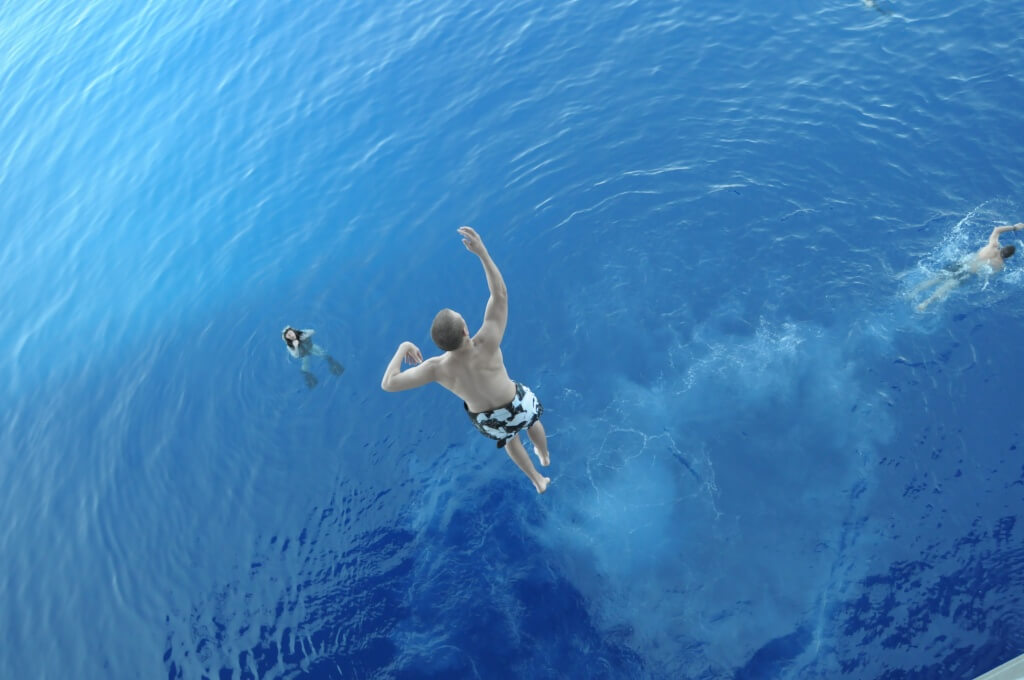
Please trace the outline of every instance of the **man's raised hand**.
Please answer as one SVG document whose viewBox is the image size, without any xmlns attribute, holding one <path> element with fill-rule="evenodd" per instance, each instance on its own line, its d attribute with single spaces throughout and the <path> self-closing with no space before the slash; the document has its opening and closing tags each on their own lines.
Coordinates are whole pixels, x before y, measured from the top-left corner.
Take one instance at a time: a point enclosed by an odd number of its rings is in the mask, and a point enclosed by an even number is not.
<svg viewBox="0 0 1024 680">
<path fill-rule="evenodd" d="M 468 226 L 462 226 L 457 231 L 463 237 L 462 242 L 469 251 L 479 256 L 483 256 L 486 252 L 482 239 L 475 230 Z"/>
<path fill-rule="evenodd" d="M 405 362 L 410 365 L 414 365 L 422 363 L 423 361 L 422 353 L 416 345 L 410 342 L 404 342 L 402 346 Z"/>
</svg>

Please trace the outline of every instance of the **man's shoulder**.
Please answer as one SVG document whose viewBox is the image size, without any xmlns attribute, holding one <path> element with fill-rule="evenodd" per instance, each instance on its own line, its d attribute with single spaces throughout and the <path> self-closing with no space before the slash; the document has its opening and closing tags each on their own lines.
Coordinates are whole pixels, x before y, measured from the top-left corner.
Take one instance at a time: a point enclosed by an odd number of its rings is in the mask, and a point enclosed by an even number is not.
<svg viewBox="0 0 1024 680">
<path fill-rule="evenodd" d="M 472 339 L 473 350 L 476 356 L 485 357 L 491 357 L 500 353 L 500 338 L 482 328 Z"/>
<path fill-rule="evenodd" d="M 449 352 L 432 358 L 436 363 L 434 370 L 438 376 L 452 378 L 476 372 L 482 359 L 492 353 L 474 345 L 473 351 L 469 353 L 455 353 Z"/>
<path fill-rule="evenodd" d="M 450 356 L 448 352 L 444 354 L 439 355 L 426 359 L 422 362 L 421 366 L 432 372 L 436 379 L 447 374 L 450 370 Z"/>
</svg>

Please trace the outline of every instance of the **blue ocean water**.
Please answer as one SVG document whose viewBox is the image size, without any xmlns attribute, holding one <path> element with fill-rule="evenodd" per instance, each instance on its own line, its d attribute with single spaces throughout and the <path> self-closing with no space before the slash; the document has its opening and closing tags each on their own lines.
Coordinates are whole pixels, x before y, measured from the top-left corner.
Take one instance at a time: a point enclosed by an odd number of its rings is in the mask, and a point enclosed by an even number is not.
<svg viewBox="0 0 1024 680">
<path fill-rule="evenodd" d="M 212 2 L 80 3 L 53 0 L 0 5 L 1 127 L 0 198 L 4 408 L 0 412 L 0 678 L 971 678 L 1024 651 L 1024 557 L 1019 365 L 1024 271 L 1014 259 L 1000 276 L 972 281 L 920 315 L 912 287 L 983 243 L 993 225 L 1024 221 L 1024 4 L 989 0 L 753 3 L 606 2 Z M 472 430 L 457 401 L 438 387 L 385 395 L 378 382 L 398 342 L 410 339 L 429 351 L 429 320 L 445 305 L 479 321 L 487 297 L 482 271 L 454 232 L 462 223 L 478 228 L 503 272 L 512 296 L 505 362 L 544 401 L 554 484 L 540 497 L 507 458 Z M 308 390 L 278 335 L 285 324 L 317 329 L 317 341 L 348 368 Z"/>
</svg>

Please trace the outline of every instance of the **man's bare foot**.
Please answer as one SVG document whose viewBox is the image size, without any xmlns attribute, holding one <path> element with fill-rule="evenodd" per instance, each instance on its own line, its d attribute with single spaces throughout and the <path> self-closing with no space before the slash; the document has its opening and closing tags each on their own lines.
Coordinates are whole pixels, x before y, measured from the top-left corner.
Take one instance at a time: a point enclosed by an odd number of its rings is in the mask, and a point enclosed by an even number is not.
<svg viewBox="0 0 1024 680">
<path fill-rule="evenodd" d="M 535 453 L 542 466 L 546 467 L 550 465 L 550 456 L 549 452 L 543 452 L 535 446 Z"/>
<path fill-rule="evenodd" d="M 538 493 L 539 494 L 543 494 L 547 489 L 551 481 L 549 477 L 542 477 L 540 483 L 534 482 L 535 487 Z"/>
</svg>

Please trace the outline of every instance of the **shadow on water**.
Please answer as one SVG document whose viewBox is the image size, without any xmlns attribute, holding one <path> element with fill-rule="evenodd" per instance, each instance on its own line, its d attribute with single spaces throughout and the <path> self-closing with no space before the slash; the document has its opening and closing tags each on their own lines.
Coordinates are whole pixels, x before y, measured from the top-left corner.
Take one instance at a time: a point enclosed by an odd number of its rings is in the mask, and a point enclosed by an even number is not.
<svg viewBox="0 0 1024 680">
<path fill-rule="evenodd" d="M 335 506 L 316 511 L 309 522 L 320 535 L 313 541 L 304 533 L 296 540 L 271 538 L 246 577 L 208 602 L 199 603 L 168 639 L 164 658 L 169 678 L 251 678 L 262 677 L 325 678 L 382 677 L 407 679 L 532 677 L 545 678 L 644 678 L 643 662 L 625 643 L 625 638 L 593 626 L 583 597 L 553 566 L 538 543 L 522 530 L 523 524 L 538 524 L 545 510 L 537 503 L 523 503 L 522 488 L 509 481 L 484 483 L 471 498 L 464 495 L 452 483 L 435 485 L 421 500 L 410 530 L 389 529 L 353 538 L 349 552 L 335 555 L 330 547 L 333 533 L 350 523 Z M 282 595 L 273 609 L 248 610 L 249 594 L 276 590 Z"/>
<path fill-rule="evenodd" d="M 802 625 L 799 629 L 787 635 L 773 639 L 756 651 L 748 662 L 734 674 L 734 680 L 757 680 L 780 677 L 792 662 L 811 644 L 813 637 L 810 629 Z"/>
</svg>

